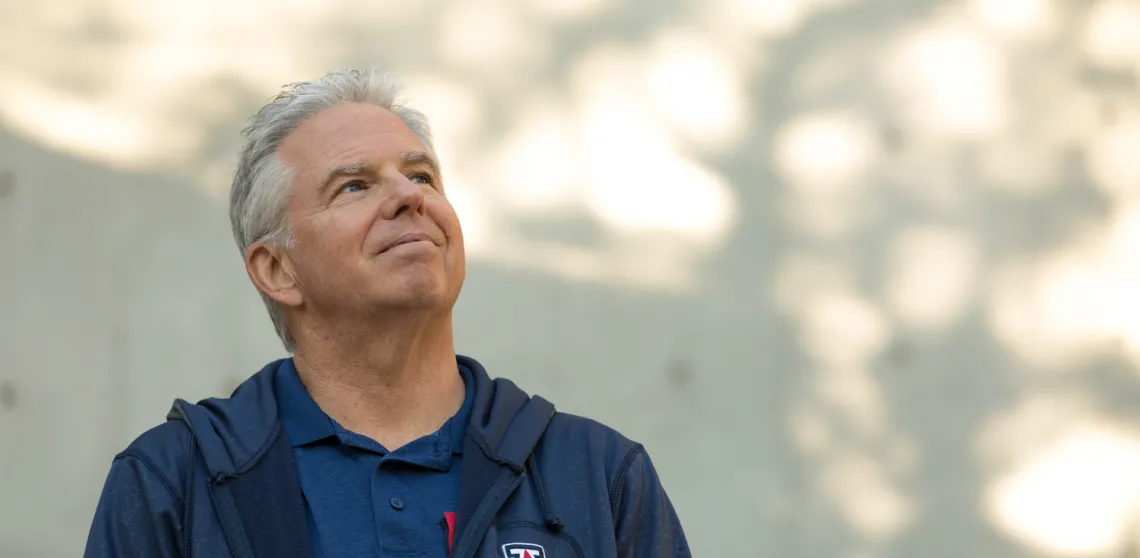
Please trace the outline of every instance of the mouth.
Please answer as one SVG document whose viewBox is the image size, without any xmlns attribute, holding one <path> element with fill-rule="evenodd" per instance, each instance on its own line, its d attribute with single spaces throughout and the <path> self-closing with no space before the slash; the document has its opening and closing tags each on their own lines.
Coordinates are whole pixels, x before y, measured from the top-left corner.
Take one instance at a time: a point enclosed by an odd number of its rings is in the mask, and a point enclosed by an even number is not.
<svg viewBox="0 0 1140 558">
<path fill-rule="evenodd" d="M 409 233 L 401 236 L 382 250 L 382 253 L 404 245 L 420 242 L 434 243 L 429 235 L 422 233 Z"/>
</svg>

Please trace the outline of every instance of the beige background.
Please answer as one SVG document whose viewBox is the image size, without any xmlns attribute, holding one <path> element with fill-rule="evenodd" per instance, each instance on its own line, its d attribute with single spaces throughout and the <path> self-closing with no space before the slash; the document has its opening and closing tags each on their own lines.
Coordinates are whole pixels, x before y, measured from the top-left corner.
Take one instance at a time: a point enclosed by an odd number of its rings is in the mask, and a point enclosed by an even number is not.
<svg viewBox="0 0 1140 558">
<path fill-rule="evenodd" d="M 220 395 L 282 352 L 230 239 L 224 199 L 241 122 L 282 85 L 343 66 L 384 65 L 409 83 L 413 103 L 432 117 L 448 184 L 468 234 L 470 275 L 457 315 L 459 349 L 569 411 L 596 417 L 648 445 L 698 555 L 796 558 L 1135 556 L 1140 514 L 1140 144 L 1140 2 L 1133 0 L 371 0 L 0 0 L 0 557 L 77 557 L 113 453 L 163 417 L 171 399 Z"/>
</svg>

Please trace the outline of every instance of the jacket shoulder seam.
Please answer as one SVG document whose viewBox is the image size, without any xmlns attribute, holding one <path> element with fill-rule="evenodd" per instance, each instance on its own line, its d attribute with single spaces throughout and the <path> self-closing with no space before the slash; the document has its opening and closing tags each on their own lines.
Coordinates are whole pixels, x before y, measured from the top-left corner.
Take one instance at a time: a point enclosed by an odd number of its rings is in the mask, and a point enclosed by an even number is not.
<svg viewBox="0 0 1140 558">
<path fill-rule="evenodd" d="M 116 456 L 116 460 L 132 458 L 136 459 L 149 469 L 161 482 L 171 496 L 175 501 L 179 509 L 183 508 L 184 502 L 182 497 L 175 488 L 173 483 L 161 470 L 154 462 L 151 458 L 141 451 L 134 449 L 127 449 Z"/>
<path fill-rule="evenodd" d="M 628 451 L 619 468 L 610 491 L 611 514 L 616 518 L 618 509 L 617 511 L 619 501 L 623 494 L 624 488 L 625 478 L 635 459 L 644 452 L 644 446 L 640 444 L 636 444 Z"/>
</svg>

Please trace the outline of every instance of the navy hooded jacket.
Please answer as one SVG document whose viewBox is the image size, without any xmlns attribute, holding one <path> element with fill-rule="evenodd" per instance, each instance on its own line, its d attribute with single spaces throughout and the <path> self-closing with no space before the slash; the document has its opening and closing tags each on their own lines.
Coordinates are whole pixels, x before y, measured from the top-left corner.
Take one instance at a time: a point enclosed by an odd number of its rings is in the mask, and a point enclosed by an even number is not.
<svg viewBox="0 0 1140 558">
<path fill-rule="evenodd" d="M 679 521 L 644 448 L 595 421 L 555 411 L 553 404 L 540 397 L 530 397 L 507 379 L 491 379 L 481 365 L 465 356 L 457 359 L 473 372 L 475 387 L 471 418 L 465 436 L 452 554 L 453 558 L 513 558 L 512 548 L 542 548 L 541 558 L 682 558 L 691 556 Z M 228 399 L 206 399 L 195 405 L 176 399 L 165 423 L 141 435 L 114 460 L 94 518 L 85 553 L 85 558 L 226 558 L 312 557 L 303 498 L 292 448 L 284 434 L 274 392 L 274 378 L 282 361 L 275 361 L 238 387 Z"/>
</svg>

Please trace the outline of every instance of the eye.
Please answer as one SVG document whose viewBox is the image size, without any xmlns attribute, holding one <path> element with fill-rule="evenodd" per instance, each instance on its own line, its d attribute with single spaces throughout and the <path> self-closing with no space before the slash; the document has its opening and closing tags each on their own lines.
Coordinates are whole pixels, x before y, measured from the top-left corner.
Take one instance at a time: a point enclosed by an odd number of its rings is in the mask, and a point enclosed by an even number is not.
<svg viewBox="0 0 1140 558">
<path fill-rule="evenodd" d="M 345 184 L 341 186 L 339 192 L 344 193 L 349 193 L 354 192 L 361 191 L 365 188 L 365 184 L 361 181 L 355 180 Z"/>
<path fill-rule="evenodd" d="M 423 173 L 416 173 L 409 176 L 410 181 L 422 184 L 432 185 L 434 181 L 430 175 Z"/>
</svg>

